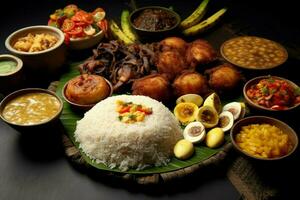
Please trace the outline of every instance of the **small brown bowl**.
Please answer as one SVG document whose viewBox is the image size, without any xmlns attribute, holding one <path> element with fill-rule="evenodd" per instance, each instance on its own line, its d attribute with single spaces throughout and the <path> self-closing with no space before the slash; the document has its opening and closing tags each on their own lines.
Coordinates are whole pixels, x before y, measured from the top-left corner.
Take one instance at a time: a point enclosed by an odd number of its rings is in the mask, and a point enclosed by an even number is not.
<svg viewBox="0 0 300 200">
<path fill-rule="evenodd" d="M 24 89 L 18 90 L 10 94 L 3 99 L 0 104 L 0 118 L 5 122 L 14 128 L 20 131 L 24 131 L 31 130 L 33 131 L 42 129 L 46 127 L 50 127 L 56 124 L 57 120 L 58 120 L 63 108 L 63 103 L 61 99 L 54 93 L 51 91 L 45 89 L 37 88 L 28 88 Z M 45 121 L 38 123 L 26 124 L 22 124 L 16 123 L 5 118 L 3 112 L 8 103 L 12 100 L 22 95 L 28 94 L 30 93 L 44 93 L 49 94 L 57 99 L 59 103 L 59 108 L 55 115 L 52 116 L 52 117 Z"/>
<path fill-rule="evenodd" d="M 247 94 L 247 90 L 253 85 L 256 84 L 263 79 L 267 79 L 271 77 L 275 79 L 282 80 L 286 81 L 288 83 L 294 88 L 298 88 L 298 85 L 297 85 L 293 82 L 287 79 L 281 77 L 273 76 L 267 75 L 269 76 L 262 76 L 256 77 L 250 80 L 244 85 L 243 90 L 243 95 L 247 103 L 248 104 L 252 107 L 258 110 L 260 110 L 270 112 L 279 112 L 290 111 L 296 109 L 298 106 L 299 108 L 300 103 L 294 105 L 283 110 L 277 110 L 265 107 L 258 104 L 254 102 L 249 98 Z"/>
<path fill-rule="evenodd" d="M 237 150 L 243 154 L 251 158 L 259 160 L 280 160 L 284 158 L 288 157 L 297 149 L 298 145 L 298 137 L 295 131 L 289 126 L 283 122 L 274 118 L 263 116 L 251 116 L 253 117 L 248 117 L 238 121 L 232 128 L 230 132 L 230 135 L 232 143 L 236 150 Z M 247 153 L 240 148 L 235 141 L 235 137 L 240 131 L 243 126 L 246 126 L 252 124 L 262 124 L 264 123 L 276 126 L 278 128 L 288 135 L 289 139 L 291 142 L 293 146 L 292 150 L 287 154 L 280 157 L 272 158 L 263 158 L 254 156 L 248 153 Z"/>
<path fill-rule="evenodd" d="M 23 78 L 23 64 L 22 60 L 15 56 L 7 54 L 4 54 L 0 55 L 0 62 L 4 62 L 8 61 L 16 63 L 15 64 L 15 69 L 14 69 L 11 71 L 0 72 L 0 91 L 5 93 L 8 94 L 8 93 L 13 91 L 20 87 L 23 82 L 22 80 Z"/>
<path fill-rule="evenodd" d="M 159 40 L 165 38 L 169 36 L 173 36 L 179 33 L 178 27 L 179 27 L 181 20 L 180 16 L 174 11 L 168 8 L 159 6 L 145 6 L 147 7 L 142 7 L 137 9 L 132 12 L 131 13 L 129 17 L 129 22 L 132 28 L 136 33 L 139 37 L 140 40 L 145 41 L 150 41 Z M 157 30 L 148 30 L 138 27 L 134 24 L 134 20 L 146 9 L 151 9 L 160 10 L 164 12 L 168 13 L 174 17 L 176 21 L 175 22 L 173 26 L 165 29 Z"/>
<path fill-rule="evenodd" d="M 66 102 L 67 102 L 75 108 L 81 110 L 87 110 L 91 109 L 95 104 L 96 106 L 96 103 L 92 104 L 82 104 L 76 103 L 68 99 L 66 95 L 66 89 L 68 84 L 70 80 L 66 82 L 63 87 L 62 92 L 62 96 Z M 104 78 L 104 79 L 108 85 L 110 89 L 110 93 L 109 94 L 106 98 L 110 96 L 112 96 L 113 92 L 113 87 L 111 83 L 111 82 Z"/>
</svg>

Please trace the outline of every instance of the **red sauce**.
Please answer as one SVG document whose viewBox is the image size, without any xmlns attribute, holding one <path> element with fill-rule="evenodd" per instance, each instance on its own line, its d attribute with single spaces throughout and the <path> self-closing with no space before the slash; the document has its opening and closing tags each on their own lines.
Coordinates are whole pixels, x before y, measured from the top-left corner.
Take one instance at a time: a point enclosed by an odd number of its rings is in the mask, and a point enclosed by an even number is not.
<svg viewBox="0 0 300 200">
<path fill-rule="evenodd" d="M 246 92 L 247 96 L 255 103 L 262 106 L 276 110 L 284 110 L 290 107 L 300 103 L 300 99 L 299 88 L 295 88 L 292 86 L 286 81 L 269 77 L 271 78 L 259 80 L 259 83 L 252 85 Z"/>
</svg>

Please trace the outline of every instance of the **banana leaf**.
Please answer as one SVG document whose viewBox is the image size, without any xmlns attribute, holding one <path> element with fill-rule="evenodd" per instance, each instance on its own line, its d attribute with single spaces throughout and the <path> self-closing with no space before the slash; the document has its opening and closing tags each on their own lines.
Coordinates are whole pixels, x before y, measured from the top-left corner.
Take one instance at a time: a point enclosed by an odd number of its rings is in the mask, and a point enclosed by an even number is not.
<svg viewBox="0 0 300 200">
<path fill-rule="evenodd" d="M 57 89 L 57 93 L 62 99 L 64 103 L 64 107 L 60 119 L 64 127 L 66 133 L 73 143 L 79 150 L 82 156 L 88 164 L 100 170 L 103 170 L 120 173 L 137 174 L 147 174 L 162 173 L 166 172 L 175 171 L 201 162 L 209 158 L 217 153 L 222 150 L 226 143 L 230 142 L 230 137 L 226 133 L 224 145 L 219 148 L 213 149 L 206 147 L 203 143 L 195 145 L 195 151 L 192 157 L 187 160 L 180 160 L 175 158 L 175 157 L 171 159 L 167 166 L 155 167 L 155 166 L 138 171 L 133 169 L 129 170 L 125 172 L 120 171 L 118 168 L 112 169 L 109 168 L 103 164 L 98 164 L 92 160 L 79 148 L 79 144 L 75 141 L 74 132 L 76 128 L 76 122 L 82 118 L 84 114 L 83 112 L 79 112 L 73 109 L 70 104 L 67 103 L 62 97 L 62 89 L 65 83 L 72 78 L 80 74 L 77 68 L 78 63 L 74 63 L 70 65 L 70 70 L 62 75 Z"/>
</svg>

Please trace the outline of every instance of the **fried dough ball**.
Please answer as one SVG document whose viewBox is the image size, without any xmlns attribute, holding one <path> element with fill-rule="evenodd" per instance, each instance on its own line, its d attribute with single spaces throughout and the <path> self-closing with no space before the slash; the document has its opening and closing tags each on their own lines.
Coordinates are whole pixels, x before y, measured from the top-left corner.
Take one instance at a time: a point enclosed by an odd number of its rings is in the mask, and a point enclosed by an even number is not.
<svg viewBox="0 0 300 200">
<path fill-rule="evenodd" d="M 186 51 L 186 60 L 188 64 L 189 64 L 191 68 L 194 68 L 201 64 L 206 64 L 215 60 L 217 56 L 216 52 L 215 51 L 211 45 L 206 41 L 204 40 L 198 39 L 189 44 L 189 46 Z"/>
<path fill-rule="evenodd" d="M 176 97 L 178 97 L 185 94 L 194 94 L 205 95 L 208 91 L 208 87 L 206 78 L 202 75 L 196 72 L 192 71 L 185 71 L 174 80 L 173 86 Z"/>
<path fill-rule="evenodd" d="M 204 73 L 209 75 L 209 86 L 213 89 L 219 92 L 221 92 L 231 90 L 235 88 L 239 83 L 242 79 L 242 77 L 239 71 L 231 65 L 229 64 L 223 64 L 221 65 L 205 71 L 206 72 Z"/>
<path fill-rule="evenodd" d="M 156 64 L 157 68 L 159 73 L 166 73 L 169 79 L 169 80 L 173 80 L 176 76 L 177 75 L 181 73 L 187 66 L 185 63 L 185 59 L 184 58 L 177 50 L 173 49 L 174 50 L 169 50 L 162 52 L 158 54 L 158 58 Z"/>
<path fill-rule="evenodd" d="M 110 95 L 111 89 L 109 85 L 103 77 L 96 75 L 92 75 L 85 74 L 77 76 L 69 81 L 66 87 L 65 94 L 68 100 L 69 100 L 74 103 L 87 105 L 96 103 Z"/>
<path fill-rule="evenodd" d="M 166 38 L 160 42 L 160 47 L 162 51 L 164 51 L 176 49 L 180 54 L 184 55 L 186 51 L 187 45 L 187 44 L 183 39 L 176 37 L 170 37 Z"/>
<path fill-rule="evenodd" d="M 132 94 L 135 95 L 141 95 L 148 96 L 159 101 L 166 102 L 170 99 L 171 95 L 171 86 L 165 74 L 152 74 L 136 80 L 133 82 L 132 89 Z"/>
</svg>

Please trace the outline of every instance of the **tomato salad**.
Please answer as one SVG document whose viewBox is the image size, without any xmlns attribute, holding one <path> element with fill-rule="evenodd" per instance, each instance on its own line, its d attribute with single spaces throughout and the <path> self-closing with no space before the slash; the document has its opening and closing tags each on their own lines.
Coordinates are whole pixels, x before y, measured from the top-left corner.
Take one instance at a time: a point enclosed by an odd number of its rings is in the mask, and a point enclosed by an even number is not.
<svg viewBox="0 0 300 200">
<path fill-rule="evenodd" d="M 291 107 L 300 103 L 300 88 L 295 88 L 292 86 L 286 81 L 281 79 L 276 79 L 275 77 L 271 77 L 269 78 L 260 80 L 257 84 L 252 85 L 246 92 L 247 96 L 255 103 L 262 106 L 275 110 L 285 110 Z"/>
<path fill-rule="evenodd" d="M 102 30 L 106 34 L 108 27 L 108 23 L 105 17 L 105 11 L 101 8 L 97 8 L 92 12 L 87 12 L 79 8 L 75 4 L 71 4 L 62 9 L 57 9 L 54 13 L 50 15 L 50 18 L 47 25 L 56 27 L 60 29 L 64 32 L 65 36 L 65 41 L 67 44 L 70 42 L 70 38 L 79 38 L 90 37 L 96 34 Z"/>
</svg>

